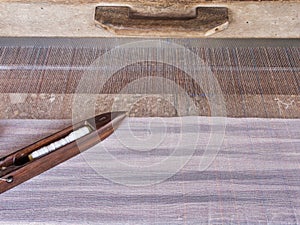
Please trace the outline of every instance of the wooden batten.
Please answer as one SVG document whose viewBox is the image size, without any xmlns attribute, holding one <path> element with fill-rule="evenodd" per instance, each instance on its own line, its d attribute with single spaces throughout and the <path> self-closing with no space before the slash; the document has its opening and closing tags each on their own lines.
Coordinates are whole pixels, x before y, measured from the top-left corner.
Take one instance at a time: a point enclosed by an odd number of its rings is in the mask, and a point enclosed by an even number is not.
<svg viewBox="0 0 300 225">
<path fill-rule="evenodd" d="M 94 0 L 85 1 L 79 0 L 42 0 L 38 1 L 30 0 L 0 0 L 0 35 L 5 37 L 15 36 L 30 37 L 34 36 L 61 37 L 101 37 L 124 36 L 151 37 L 204 37 L 235 38 L 298 38 L 300 34 L 300 24 L 299 19 L 300 1 L 226 1 L 216 0 L 212 1 L 194 0 L 168 0 L 153 1 L 111 0 L 100 1 Z"/>
</svg>

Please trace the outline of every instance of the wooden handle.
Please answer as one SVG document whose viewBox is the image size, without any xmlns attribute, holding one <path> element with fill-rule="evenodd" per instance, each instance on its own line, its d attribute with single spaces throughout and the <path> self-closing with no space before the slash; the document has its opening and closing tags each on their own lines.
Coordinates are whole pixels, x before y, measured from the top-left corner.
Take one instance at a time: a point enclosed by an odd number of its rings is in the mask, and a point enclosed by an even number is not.
<svg viewBox="0 0 300 225">
<path fill-rule="evenodd" d="M 131 10 L 131 8 L 122 6 L 97 6 L 95 13 L 95 20 L 98 25 L 114 33 L 131 36 L 167 36 L 165 37 L 174 36 L 206 36 L 219 31 L 226 29 L 228 25 L 228 9 L 225 7 L 199 7 L 195 9 L 194 15 L 172 14 L 166 16 L 145 14 L 143 15 Z"/>
</svg>

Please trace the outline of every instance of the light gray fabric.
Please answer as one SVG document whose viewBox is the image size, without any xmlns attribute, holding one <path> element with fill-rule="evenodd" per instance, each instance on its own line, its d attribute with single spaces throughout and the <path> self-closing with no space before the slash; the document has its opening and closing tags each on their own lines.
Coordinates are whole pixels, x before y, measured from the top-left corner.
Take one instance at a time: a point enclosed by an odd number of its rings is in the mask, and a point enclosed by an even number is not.
<svg viewBox="0 0 300 225">
<path fill-rule="evenodd" d="M 300 213 L 300 171 L 299 167 L 300 153 L 300 120 L 243 118 L 239 119 L 228 118 L 224 138 L 220 150 L 210 167 L 204 171 L 198 170 L 207 143 L 211 129 L 209 119 L 204 117 L 195 117 L 192 123 L 188 124 L 185 134 L 190 133 L 192 138 L 195 132 L 202 131 L 195 152 L 187 164 L 171 177 L 159 183 L 141 187 L 127 186 L 115 183 L 99 174 L 90 167 L 93 154 L 97 154 L 94 148 L 70 160 L 19 186 L 0 195 L 0 224 L 156 224 L 298 224 Z M 140 171 L 154 162 L 158 165 L 172 153 L 172 149 L 179 140 L 182 126 L 178 118 L 128 118 L 112 136 L 105 140 L 99 150 L 104 149 L 117 159 L 115 165 L 122 161 L 128 166 Z M 65 126 L 71 121 L 53 120 L 0 120 L 1 135 L 0 142 L 1 155 L 15 150 Z M 145 148 L 151 135 L 165 133 L 162 140 L 154 149 L 147 151 L 135 150 L 120 138 L 125 135 L 144 140 Z M 128 179 L 144 179 L 141 177 L 134 177 L 135 173 L 125 173 L 116 169 L 115 177 L 127 175 Z M 152 178 L 157 180 L 158 174 L 153 174 Z M 147 177 L 151 171 L 145 172 Z"/>
</svg>

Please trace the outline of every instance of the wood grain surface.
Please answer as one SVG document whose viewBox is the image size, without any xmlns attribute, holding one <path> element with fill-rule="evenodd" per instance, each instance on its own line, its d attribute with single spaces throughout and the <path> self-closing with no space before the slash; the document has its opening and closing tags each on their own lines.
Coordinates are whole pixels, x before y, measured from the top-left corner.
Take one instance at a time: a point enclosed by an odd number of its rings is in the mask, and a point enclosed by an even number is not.
<svg viewBox="0 0 300 225">
<path fill-rule="evenodd" d="M 0 195 L 0 224 L 141 224 L 298 224 L 300 213 L 300 179 L 299 175 L 300 119 L 284 119 L 228 118 L 224 139 L 219 152 L 210 167 L 202 172 L 198 170 L 202 156 L 210 120 L 208 117 L 193 117 L 193 123 L 187 124 L 191 136 L 198 126 L 202 128 L 201 137 L 203 141 L 198 144 L 192 157 L 182 169 L 169 178 L 156 184 L 135 187 L 118 184 L 107 178 L 107 174 L 101 174 L 92 169 L 88 160 L 98 152 L 92 149 L 13 189 Z M 178 118 L 128 118 L 125 123 L 120 126 L 116 133 L 102 143 L 106 150 L 120 161 L 127 163 L 131 162 L 131 166 L 138 170 L 142 170 L 144 166 L 154 163 L 160 164 L 171 152 L 180 134 L 181 125 Z M 31 143 L 70 124 L 71 120 L 0 120 L 0 155 L 6 154 Z M 131 132 L 147 146 L 147 138 L 149 134 L 149 122 L 152 134 L 160 135 L 164 127 L 167 131 L 163 142 L 150 151 L 134 151 L 120 143 L 120 137 Z M 116 167 L 114 172 L 129 179 L 143 180 L 143 177 L 135 177 L 134 173 L 125 174 Z M 158 174 L 150 174 L 151 178 L 156 179 Z M 125 124 L 130 123 L 130 131 Z"/>
<path fill-rule="evenodd" d="M 236 38 L 299 38 L 299 15 L 300 7 L 299 0 L 257 0 L 253 1 L 227 0 L 171 0 L 150 1 L 140 0 L 107 0 L 103 1 L 93 0 L 38 0 L 0 0 L 0 36 L 11 37 L 73 37 L 115 37 L 136 36 L 145 38 L 154 37 L 162 37 L 166 38 L 173 37 L 204 37 L 204 35 L 209 35 L 209 37 Z M 171 29 L 164 33 L 160 31 L 150 29 L 140 33 L 135 29 L 128 27 L 126 32 L 117 32 L 113 33 L 106 30 L 102 27 L 96 26 L 95 15 L 95 10 L 97 6 L 128 6 L 139 13 L 147 16 L 164 15 L 171 17 L 175 17 L 179 15 L 189 15 L 197 7 L 224 7 L 228 8 L 229 14 L 229 22 L 217 27 L 219 32 L 214 32 L 214 28 L 207 32 L 198 31 L 180 32 L 179 24 Z M 201 22 L 199 25 L 204 26 Z"/>
<path fill-rule="evenodd" d="M 210 2 L 208 3 L 215 2 L 213 3 L 234 2 L 241 2 L 245 1 L 250 2 L 256 2 L 261 0 L 212 0 L 214 1 L 208 0 L 155 0 L 104 0 L 100 2 L 101 3 L 128 4 L 136 5 L 140 5 L 156 7 L 166 8 L 172 6 L 192 5 L 201 3 Z M 95 3 L 99 4 L 98 0 L 85 0 L 87 1 L 79 0 L 0 0 L 0 2 L 7 2 L 12 3 L 16 2 L 27 3 L 42 3 L 63 4 L 78 4 L 91 3 Z M 299 2 L 299 0 L 264 0 L 262 1 L 271 2 L 276 2 L 280 1 L 287 2 Z"/>
</svg>

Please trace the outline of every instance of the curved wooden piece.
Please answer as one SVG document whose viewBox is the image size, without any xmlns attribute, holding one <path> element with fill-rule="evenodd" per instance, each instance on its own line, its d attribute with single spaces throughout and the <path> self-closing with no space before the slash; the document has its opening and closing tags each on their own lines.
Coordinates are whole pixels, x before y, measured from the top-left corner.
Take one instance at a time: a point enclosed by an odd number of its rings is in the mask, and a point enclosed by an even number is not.
<svg viewBox="0 0 300 225">
<path fill-rule="evenodd" d="M 181 15 L 177 13 L 166 15 L 159 15 L 141 14 L 134 11 L 129 7 L 125 6 L 97 6 L 95 12 L 95 20 L 98 25 L 114 33 L 123 35 L 134 36 L 187 36 L 185 37 L 194 36 L 206 36 L 222 30 L 226 29 L 229 23 L 228 10 L 226 7 L 199 7 L 195 9 L 194 15 L 187 15 L 183 14 Z"/>
</svg>

